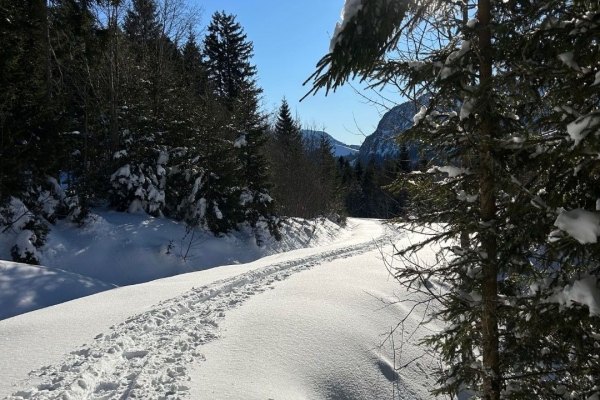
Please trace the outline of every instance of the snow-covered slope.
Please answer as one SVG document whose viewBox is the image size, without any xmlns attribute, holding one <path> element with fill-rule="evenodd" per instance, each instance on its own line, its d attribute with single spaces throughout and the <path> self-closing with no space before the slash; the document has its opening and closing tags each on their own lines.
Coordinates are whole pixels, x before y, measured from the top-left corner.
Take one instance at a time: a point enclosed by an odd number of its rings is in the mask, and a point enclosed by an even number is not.
<svg viewBox="0 0 600 400">
<path fill-rule="evenodd" d="M 145 214 L 132 214 L 109 211 L 98 211 L 93 220 L 82 228 L 63 221 L 52 227 L 42 254 L 42 267 L 0 261 L 0 320 L 20 314 L 117 287 L 141 283 L 157 279 L 206 269 L 222 265 L 247 263 L 267 255 L 289 250 L 329 243 L 343 233 L 340 227 L 327 220 L 313 222 L 296 219 L 286 220 L 281 227 L 283 241 L 277 242 L 272 237 L 263 235 L 261 246 L 257 244 L 255 235 L 249 231 L 234 232 L 219 238 L 200 230 L 186 231 L 185 224 L 164 218 L 155 218 Z"/>
<path fill-rule="evenodd" d="M 322 131 L 308 130 L 302 130 L 302 133 L 305 140 L 319 144 L 318 143 L 322 136 L 328 137 L 330 141 L 333 148 L 333 153 L 335 157 L 344 157 L 353 156 L 357 155 L 359 151 L 358 149 L 359 147 L 355 145 L 348 145 L 339 141 L 331 136 L 326 132 Z"/>
<path fill-rule="evenodd" d="M 376 130 L 370 135 L 366 137 L 360 148 L 359 154 L 359 158 L 363 163 L 367 163 L 373 157 L 377 163 L 386 158 L 396 158 L 400 150 L 400 146 L 396 140 L 396 136 L 413 126 L 413 118 L 421 106 L 409 101 L 394 107 L 384 114 L 378 125 Z M 409 146 L 409 152 L 411 160 L 414 164 L 418 161 L 418 148 Z"/>
<path fill-rule="evenodd" d="M 428 398 L 435 361 L 417 345 L 424 331 L 412 332 L 423 315 L 417 312 L 406 319 L 403 330 L 390 334 L 413 305 L 396 302 L 408 297 L 390 276 L 381 258 L 392 251 L 391 244 L 402 245 L 416 239 L 388 229 L 378 221 L 350 219 L 351 228 L 330 244 L 272 255 L 252 263 L 225 266 L 113 290 L 0 321 L 0 396 L 12 399 L 178 399 L 263 399 L 268 398 L 289 399 L 372 398 L 419 399 Z M 418 360 L 396 374 L 395 367 L 421 356 Z M 419 255 L 425 261 L 432 256 L 428 253 Z"/>
<path fill-rule="evenodd" d="M 0 320 L 67 301 L 115 288 L 115 286 L 101 281 L 74 273 L 57 269 L 16 263 L 0 260 Z"/>
</svg>

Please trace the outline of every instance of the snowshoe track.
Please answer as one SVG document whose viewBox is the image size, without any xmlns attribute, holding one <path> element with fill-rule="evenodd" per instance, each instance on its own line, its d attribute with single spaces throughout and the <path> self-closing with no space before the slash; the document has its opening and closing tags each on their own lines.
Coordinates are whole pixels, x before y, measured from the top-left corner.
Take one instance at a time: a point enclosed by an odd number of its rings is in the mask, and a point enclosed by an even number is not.
<svg viewBox="0 0 600 400">
<path fill-rule="evenodd" d="M 287 278 L 291 275 L 335 259 L 352 257 L 378 248 L 380 243 L 374 241 L 327 251 L 318 254 L 285 262 L 277 263 L 199 288 L 195 288 L 177 297 L 159 303 L 147 312 L 129 318 L 124 322 L 111 328 L 110 332 L 96 336 L 93 343 L 70 353 L 59 365 L 47 366 L 30 373 L 30 379 L 20 386 L 32 389 L 18 391 L 6 399 L 114 400 L 141 399 L 172 400 L 186 398 L 188 393 L 186 366 L 194 360 L 202 360 L 201 346 L 220 337 L 220 324 L 227 311 L 240 305 L 253 295 L 272 289 L 274 284 Z M 390 236 L 397 236 L 397 232 L 388 232 Z"/>
</svg>

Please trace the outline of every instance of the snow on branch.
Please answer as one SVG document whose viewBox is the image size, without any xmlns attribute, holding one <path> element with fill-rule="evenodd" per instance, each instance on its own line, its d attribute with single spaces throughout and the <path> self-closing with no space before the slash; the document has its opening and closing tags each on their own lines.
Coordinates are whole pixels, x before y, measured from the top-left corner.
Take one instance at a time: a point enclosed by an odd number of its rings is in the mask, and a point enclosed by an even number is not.
<svg viewBox="0 0 600 400">
<path fill-rule="evenodd" d="M 330 44 L 329 53 L 318 62 L 316 71 L 303 83 L 305 84 L 312 80 L 312 88 L 303 98 L 315 93 L 320 89 L 325 88 L 326 92 L 342 85 L 350 79 L 360 75 L 363 80 L 368 78 L 377 65 L 377 60 L 381 60 L 385 54 L 396 46 L 400 36 L 401 26 L 410 3 L 408 0 L 346 0 L 342 12 L 342 21 L 337 23 Z"/>
<path fill-rule="evenodd" d="M 570 236 L 583 244 L 593 243 L 597 243 L 597 237 L 600 236 L 600 214 L 581 209 L 575 209 L 569 211 L 561 210 L 554 224 L 555 226 L 564 231 Z"/>
</svg>

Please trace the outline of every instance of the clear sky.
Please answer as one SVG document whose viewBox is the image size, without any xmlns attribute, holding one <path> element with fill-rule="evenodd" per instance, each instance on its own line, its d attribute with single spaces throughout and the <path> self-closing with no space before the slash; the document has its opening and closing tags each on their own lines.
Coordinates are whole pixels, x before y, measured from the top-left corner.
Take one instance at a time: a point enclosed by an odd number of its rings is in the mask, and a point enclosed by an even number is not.
<svg viewBox="0 0 600 400">
<path fill-rule="evenodd" d="M 315 70 L 315 66 L 319 59 L 327 53 L 331 34 L 340 18 L 340 13 L 344 4 L 342 0 L 190 0 L 191 4 L 203 7 L 202 26 L 206 26 L 214 12 L 223 10 L 236 16 L 248 37 L 254 44 L 255 55 L 253 62 L 257 67 L 259 78 L 259 84 L 264 90 L 264 98 L 265 108 L 269 111 L 275 110 L 279 105 L 284 95 L 293 111 L 297 113 L 303 124 L 320 129 L 324 127 L 327 132 L 337 139 L 348 144 L 361 144 L 365 135 L 369 135 L 374 131 L 385 109 L 371 104 L 347 85 L 325 97 L 324 91 L 309 97 L 300 103 L 299 99 L 310 89 L 302 84 Z M 362 93 L 372 98 L 377 98 L 377 94 L 369 90 Z"/>
</svg>

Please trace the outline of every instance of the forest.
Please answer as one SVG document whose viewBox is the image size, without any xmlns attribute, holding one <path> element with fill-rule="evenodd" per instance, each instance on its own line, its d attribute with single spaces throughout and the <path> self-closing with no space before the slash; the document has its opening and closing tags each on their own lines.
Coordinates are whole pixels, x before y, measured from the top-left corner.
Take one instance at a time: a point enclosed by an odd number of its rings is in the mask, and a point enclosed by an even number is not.
<svg viewBox="0 0 600 400">
<path fill-rule="evenodd" d="M 284 98 L 278 111 L 265 110 L 253 58 L 253 45 L 234 15 L 216 11 L 198 35 L 201 13 L 182 0 L 135 0 L 131 2 L 99 0 L 35 0 L 23 2 L 3 1 L 0 5 L 0 129 L 0 225 L 4 233 L 15 233 L 11 251 L 14 260 L 38 264 L 37 251 L 43 247 L 49 228 L 61 218 L 84 226 L 93 207 L 105 207 L 124 212 L 142 212 L 174 219 L 219 235 L 246 224 L 277 237 L 280 217 L 330 217 L 342 220 L 347 215 L 367 217 L 391 217 L 401 213 L 401 198 L 382 188 L 392 182 L 399 163 L 392 162 L 385 166 L 334 159 L 328 139 L 308 142 L 300 133 L 301 125 Z"/>
<path fill-rule="evenodd" d="M 422 344 L 439 359 L 433 395 L 466 396 L 484 399 L 598 399 L 600 383 L 600 188 L 600 5 L 591 0 L 476 0 L 346 0 L 340 23 L 334 29 L 329 49 L 307 80 L 306 95 L 331 92 L 358 79 L 377 91 L 387 87 L 416 106 L 410 127 L 397 139 L 398 155 L 381 162 L 335 158 L 327 137 L 307 142 L 286 98 L 275 111 L 264 110 L 251 43 L 233 14 L 214 12 L 201 35 L 197 30 L 200 15 L 183 0 L 32 0 L 19 2 L 3 0 L 0 6 L 0 228 L 9 240 L 13 260 L 35 264 L 51 227 L 59 218 L 85 227 L 95 207 L 173 219 L 217 236 L 245 227 L 280 238 L 280 222 L 287 217 L 326 218 L 342 223 L 347 216 L 393 219 L 389 228 L 421 238 L 396 248 L 386 267 L 400 286 L 415 297 L 397 301 L 409 311 L 398 319 L 400 328 L 416 309 L 423 311 L 421 328 L 434 319 L 445 327 L 428 333 Z M 434 262 L 426 262 L 418 257 L 422 250 L 435 251 Z M 419 148 L 420 161 L 411 160 L 409 146 Z"/>
</svg>

